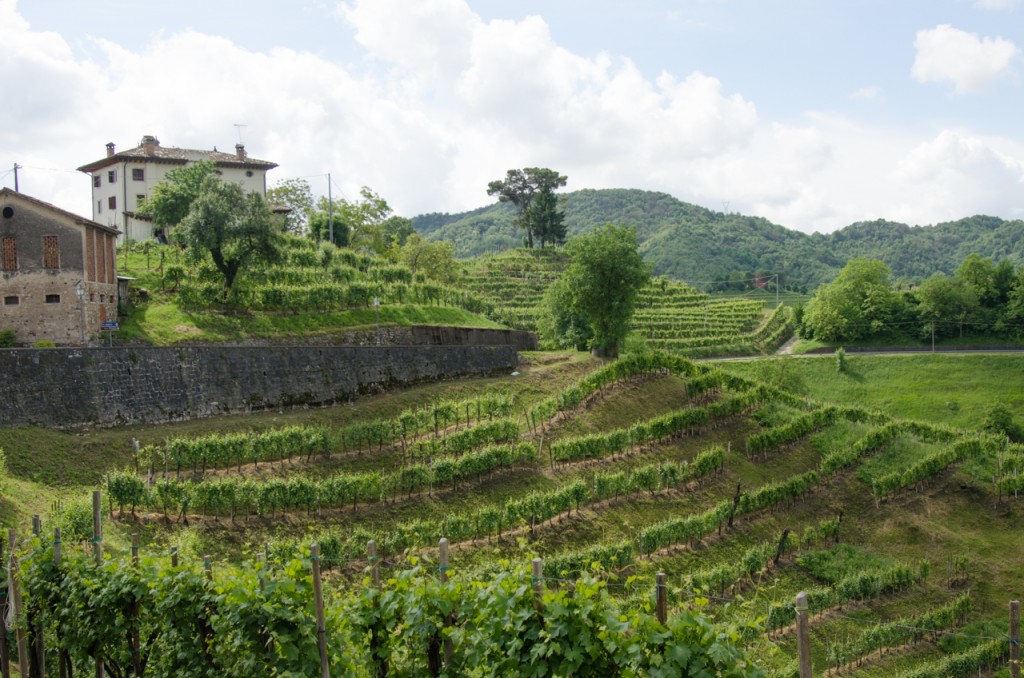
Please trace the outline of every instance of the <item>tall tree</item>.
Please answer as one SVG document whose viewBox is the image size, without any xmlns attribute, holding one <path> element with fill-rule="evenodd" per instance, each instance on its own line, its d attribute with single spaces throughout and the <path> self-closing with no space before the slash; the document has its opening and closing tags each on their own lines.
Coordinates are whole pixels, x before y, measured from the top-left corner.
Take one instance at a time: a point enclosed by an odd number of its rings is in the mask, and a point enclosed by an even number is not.
<svg viewBox="0 0 1024 678">
<path fill-rule="evenodd" d="M 806 306 L 803 316 L 803 331 L 805 336 L 826 341 L 856 340 L 872 334 L 883 334 L 895 322 L 901 320 L 905 313 L 905 305 L 899 295 L 892 289 L 888 267 L 880 261 L 862 258 L 851 260 L 832 283 L 822 286 Z"/>
<path fill-rule="evenodd" d="M 225 291 L 230 291 L 239 273 L 251 264 L 259 261 L 273 263 L 279 259 L 279 234 L 274 231 L 273 216 L 263 196 L 256 192 L 245 194 L 240 185 L 222 181 L 213 174 L 203 178 L 199 193 L 174 235 L 190 248 L 192 256 L 201 258 L 209 254 L 214 264 L 224 277 Z"/>
<path fill-rule="evenodd" d="M 978 295 L 974 287 L 966 283 L 959 277 L 951 277 L 940 273 L 936 273 L 924 281 L 914 293 L 919 302 L 919 315 L 926 325 L 928 335 L 933 328 L 937 336 L 953 335 L 954 322 L 959 330 L 959 335 L 963 337 L 963 327 L 979 309 Z"/>
<path fill-rule="evenodd" d="M 542 248 L 547 244 L 558 245 L 565 242 L 566 234 L 566 228 L 564 222 L 564 214 L 559 208 L 558 198 L 550 187 L 543 187 L 535 196 L 525 216 L 533 232 L 538 236 Z"/>
<path fill-rule="evenodd" d="M 284 218 L 285 231 L 300 235 L 306 232 L 310 214 L 313 210 L 314 202 L 310 184 L 303 179 L 286 179 L 278 182 L 267 191 L 266 200 L 272 206 L 280 206 L 287 207 L 290 211 Z"/>
<path fill-rule="evenodd" d="M 176 226 L 184 220 L 195 200 L 201 192 L 204 180 L 208 177 L 216 176 L 214 163 L 207 161 L 201 161 L 170 170 L 161 181 L 154 186 L 150 195 L 137 207 L 139 214 L 148 215 L 157 227 L 168 230 Z"/>
<path fill-rule="evenodd" d="M 535 196 L 539 193 L 545 191 L 551 192 L 567 184 L 567 176 L 559 174 L 552 169 L 532 167 L 521 170 L 515 169 L 508 170 L 505 179 L 489 182 L 487 192 L 489 196 L 497 196 L 500 202 L 508 202 L 516 206 L 516 225 L 526 231 L 526 246 L 532 249 L 535 226 L 527 216 Z"/>
<path fill-rule="evenodd" d="M 596 355 L 615 356 L 621 343 L 627 335 L 638 292 L 650 280 L 650 267 L 643 261 L 639 251 L 636 229 L 631 227 L 608 225 L 602 228 L 572 240 L 567 246 L 571 261 L 557 284 L 564 287 L 549 299 L 556 305 L 564 305 L 567 312 L 586 318 L 592 333 L 589 343 L 591 349 Z M 575 323 L 571 321 L 568 325 L 578 336 L 582 335 Z"/>
</svg>

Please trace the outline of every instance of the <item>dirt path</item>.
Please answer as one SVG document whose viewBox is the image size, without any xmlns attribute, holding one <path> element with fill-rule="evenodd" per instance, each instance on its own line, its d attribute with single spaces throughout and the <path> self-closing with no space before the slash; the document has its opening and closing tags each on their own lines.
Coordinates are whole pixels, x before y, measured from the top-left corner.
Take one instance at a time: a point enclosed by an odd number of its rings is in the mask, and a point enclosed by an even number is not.
<svg viewBox="0 0 1024 678">
<path fill-rule="evenodd" d="M 799 335 L 795 333 L 776 351 L 776 355 L 792 355 L 793 348 L 799 339 Z"/>
</svg>

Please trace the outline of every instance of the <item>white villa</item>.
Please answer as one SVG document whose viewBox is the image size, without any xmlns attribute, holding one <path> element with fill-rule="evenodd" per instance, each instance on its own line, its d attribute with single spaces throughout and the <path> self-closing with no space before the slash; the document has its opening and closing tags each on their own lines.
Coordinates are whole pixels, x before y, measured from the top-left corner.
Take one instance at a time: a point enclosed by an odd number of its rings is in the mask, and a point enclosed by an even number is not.
<svg viewBox="0 0 1024 678">
<path fill-rule="evenodd" d="M 138 205 L 171 169 L 204 160 L 212 162 L 224 180 L 239 183 L 246 192 L 266 193 L 266 173 L 278 164 L 248 157 L 243 144 L 236 144 L 234 154 L 220 152 L 168 147 L 163 147 L 155 136 L 145 135 L 137 147 L 117 153 L 113 142 L 106 145 L 106 157 L 77 168 L 92 177 L 92 191 L 93 221 L 120 230 L 119 239 L 143 240 L 161 236 L 150 221 L 136 214 Z"/>
</svg>

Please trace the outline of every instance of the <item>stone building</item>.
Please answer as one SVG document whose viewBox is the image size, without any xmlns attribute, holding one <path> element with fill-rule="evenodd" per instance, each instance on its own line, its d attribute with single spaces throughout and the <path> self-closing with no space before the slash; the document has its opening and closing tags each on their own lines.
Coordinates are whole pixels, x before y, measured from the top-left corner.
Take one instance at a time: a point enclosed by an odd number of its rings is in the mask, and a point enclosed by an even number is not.
<svg viewBox="0 0 1024 678">
<path fill-rule="evenodd" d="M 31 344 L 40 340 L 49 340 L 61 345 L 83 344 L 100 333 L 102 322 L 117 320 L 117 290 L 115 244 L 119 231 L 26 195 L 4 188 L 0 192 L 0 329 L 14 329 L 19 344 Z"/>
<path fill-rule="evenodd" d="M 114 143 L 106 144 L 106 157 L 77 168 L 91 176 L 93 220 L 120 230 L 123 238 L 139 241 L 163 235 L 155 231 L 152 222 L 136 213 L 138 205 L 171 170 L 199 161 L 211 161 L 223 180 L 240 184 L 245 192 L 257 192 L 266 195 L 266 173 L 278 164 L 249 157 L 243 144 L 236 144 L 234 154 L 221 152 L 162 146 L 156 136 L 146 135 L 135 148 L 116 153 Z"/>
</svg>

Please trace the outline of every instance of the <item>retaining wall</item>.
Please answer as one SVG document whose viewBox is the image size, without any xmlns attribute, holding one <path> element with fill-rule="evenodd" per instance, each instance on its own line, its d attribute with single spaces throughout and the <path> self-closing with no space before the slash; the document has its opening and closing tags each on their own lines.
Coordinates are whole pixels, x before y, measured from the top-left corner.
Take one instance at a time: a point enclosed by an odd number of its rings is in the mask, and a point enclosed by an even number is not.
<svg viewBox="0 0 1024 678">
<path fill-rule="evenodd" d="M 41 426 L 109 425 L 139 422 L 162 422 L 259 409 L 340 402 L 390 387 L 432 380 L 511 371 L 519 362 L 514 345 L 462 346 L 299 346 L 275 347 L 224 346 L 165 348 L 140 347 L 128 348 L 16 349 L 0 350 L 0 427 Z"/>
</svg>

